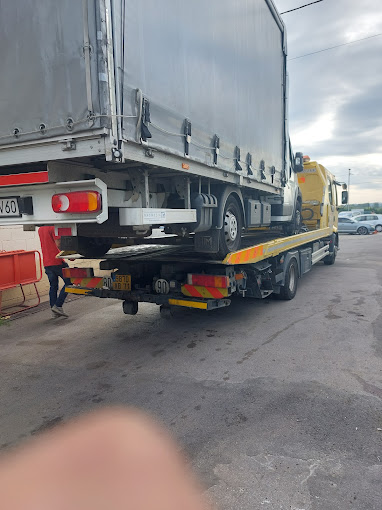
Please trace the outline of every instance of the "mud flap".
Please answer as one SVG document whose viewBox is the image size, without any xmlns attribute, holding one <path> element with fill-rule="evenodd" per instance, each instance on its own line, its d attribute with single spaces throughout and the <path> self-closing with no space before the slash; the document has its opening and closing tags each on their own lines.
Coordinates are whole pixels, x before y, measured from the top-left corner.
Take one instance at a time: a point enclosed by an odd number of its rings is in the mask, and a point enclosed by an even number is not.
<svg viewBox="0 0 382 510">
<path fill-rule="evenodd" d="M 220 230 L 216 229 L 212 229 L 205 232 L 196 232 L 194 239 L 194 251 L 201 253 L 209 253 L 213 254 L 219 252 L 219 244 Z"/>
</svg>

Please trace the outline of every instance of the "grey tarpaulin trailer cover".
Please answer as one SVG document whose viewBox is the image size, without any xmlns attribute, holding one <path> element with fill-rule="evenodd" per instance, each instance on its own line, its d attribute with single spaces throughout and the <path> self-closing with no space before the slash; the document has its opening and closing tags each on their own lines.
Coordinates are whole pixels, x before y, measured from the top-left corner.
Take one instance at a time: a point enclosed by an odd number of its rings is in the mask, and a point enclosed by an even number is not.
<svg viewBox="0 0 382 510">
<path fill-rule="evenodd" d="M 261 200 L 261 195 L 281 195 L 290 158 L 286 116 L 287 89 L 285 28 L 271 0 L 194 0 L 187 2 L 176 0 L 0 0 L 0 55 L 2 70 L 0 77 L 0 174 L 14 168 L 31 170 L 45 164 L 57 170 L 53 161 L 66 160 L 108 171 L 151 168 L 177 171 L 182 176 L 208 178 L 213 183 L 219 182 L 260 192 L 251 198 Z M 143 207 L 153 207 L 148 197 Z M 146 195 L 153 190 L 146 182 Z M 36 222 L 36 218 L 26 219 L 24 223 Z M 50 216 L 45 222 L 54 222 Z"/>
</svg>

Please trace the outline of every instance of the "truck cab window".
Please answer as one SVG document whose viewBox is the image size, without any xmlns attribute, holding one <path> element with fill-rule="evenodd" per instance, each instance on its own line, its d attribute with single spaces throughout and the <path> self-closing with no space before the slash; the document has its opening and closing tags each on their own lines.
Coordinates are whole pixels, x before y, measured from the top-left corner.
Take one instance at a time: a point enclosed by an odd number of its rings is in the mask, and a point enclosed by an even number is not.
<svg viewBox="0 0 382 510">
<path fill-rule="evenodd" d="M 329 201 L 330 204 L 333 205 L 333 196 L 332 187 L 332 183 L 330 179 L 329 178 L 327 183 L 328 185 Z"/>
</svg>

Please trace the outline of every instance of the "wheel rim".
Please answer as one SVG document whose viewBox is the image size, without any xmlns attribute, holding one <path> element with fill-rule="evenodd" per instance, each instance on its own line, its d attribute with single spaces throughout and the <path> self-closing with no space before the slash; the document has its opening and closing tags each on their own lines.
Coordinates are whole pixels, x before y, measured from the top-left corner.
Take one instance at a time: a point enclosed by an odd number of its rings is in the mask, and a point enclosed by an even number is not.
<svg viewBox="0 0 382 510">
<path fill-rule="evenodd" d="M 375 227 L 378 232 L 381 232 L 382 230 L 382 225 L 378 225 Z"/>
<path fill-rule="evenodd" d="M 238 222 L 236 216 L 229 210 L 227 210 L 225 215 L 224 228 L 224 232 L 227 243 L 232 243 L 236 240 L 238 233 Z"/>
<path fill-rule="evenodd" d="M 362 235 L 364 235 L 368 233 L 368 232 L 367 228 L 363 226 L 364 227 L 360 227 L 359 229 L 359 233 Z"/>
<path fill-rule="evenodd" d="M 293 263 L 290 267 L 289 274 L 289 289 L 292 293 L 294 291 L 296 280 L 296 269 L 294 264 Z"/>
</svg>

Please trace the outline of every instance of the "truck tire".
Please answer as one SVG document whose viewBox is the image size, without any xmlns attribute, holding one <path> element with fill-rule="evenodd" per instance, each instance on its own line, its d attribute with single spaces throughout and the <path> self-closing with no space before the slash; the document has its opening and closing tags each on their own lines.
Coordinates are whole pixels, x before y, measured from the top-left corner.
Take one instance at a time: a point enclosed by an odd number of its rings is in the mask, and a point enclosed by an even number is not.
<svg viewBox="0 0 382 510">
<path fill-rule="evenodd" d="M 92 238 L 82 237 L 78 237 L 78 253 L 86 258 L 96 258 L 101 257 L 107 253 L 111 247 L 112 243 L 104 239 Z"/>
<path fill-rule="evenodd" d="M 287 267 L 285 271 L 285 281 L 284 285 L 280 287 L 280 293 L 277 295 L 279 299 L 284 300 L 292 300 L 295 296 L 297 291 L 298 283 L 298 265 L 296 259 L 292 258 L 289 262 Z"/>
<path fill-rule="evenodd" d="M 223 217 L 223 226 L 220 231 L 219 244 L 219 250 L 218 255 L 224 258 L 228 253 L 236 251 L 240 249 L 243 224 L 242 213 L 241 208 L 237 200 L 234 196 L 230 195 L 228 198 L 224 208 Z"/>
<path fill-rule="evenodd" d="M 297 199 L 294 213 L 292 221 L 288 224 L 284 226 L 284 233 L 288 235 L 292 235 L 300 233 L 300 232 L 302 225 L 302 207 L 301 200 Z"/>
<path fill-rule="evenodd" d="M 367 227 L 365 226 L 361 226 L 357 229 L 357 233 L 360 235 L 368 235 L 369 232 Z"/>
<path fill-rule="evenodd" d="M 323 259 L 324 264 L 327 265 L 333 265 L 335 262 L 336 257 L 338 248 L 338 239 L 337 237 L 334 233 L 331 237 L 329 250 L 329 254 Z"/>
<path fill-rule="evenodd" d="M 132 301 L 124 301 L 122 304 L 123 312 L 128 315 L 136 315 L 138 311 L 138 302 Z"/>
</svg>

